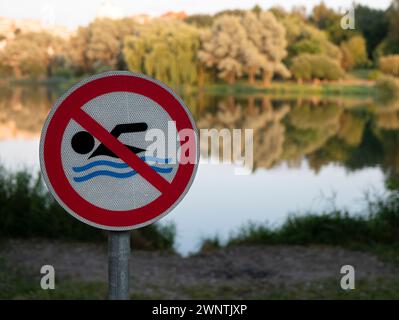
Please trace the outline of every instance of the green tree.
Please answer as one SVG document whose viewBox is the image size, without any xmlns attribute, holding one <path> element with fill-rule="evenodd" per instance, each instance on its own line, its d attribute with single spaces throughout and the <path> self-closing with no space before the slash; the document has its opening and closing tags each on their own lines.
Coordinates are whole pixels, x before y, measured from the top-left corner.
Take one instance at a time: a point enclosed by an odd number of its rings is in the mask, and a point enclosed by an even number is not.
<svg viewBox="0 0 399 320">
<path fill-rule="evenodd" d="M 310 16 L 309 19 L 310 22 L 317 26 L 318 29 L 326 31 L 330 39 L 333 43 L 338 44 L 343 41 L 347 40 L 351 37 L 357 33 L 353 30 L 345 30 L 340 27 L 340 22 L 342 15 L 331 8 L 327 7 L 324 2 L 322 2 L 314 7 Z"/>
<path fill-rule="evenodd" d="M 215 14 L 215 18 L 217 18 L 221 16 L 226 16 L 226 15 L 230 16 L 234 16 L 241 17 L 245 15 L 246 11 L 247 10 L 239 9 L 226 9 L 228 10 L 223 10 L 218 12 Z"/>
<path fill-rule="evenodd" d="M 391 5 L 387 11 L 388 22 L 389 24 L 388 28 L 388 32 L 386 42 L 384 46 L 384 53 L 399 53 L 399 0 L 392 0 L 392 4 Z"/>
<path fill-rule="evenodd" d="M 292 64 L 290 69 L 293 75 L 296 79 L 301 81 L 304 80 L 306 81 L 314 79 L 336 80 L 342 77 L 344 73 L 337 60 L 332 59 L 325 55 L 319 54 L 309 54 L 305 53 L 297 56 L 293 59 Z"/>
<path fill-rule="evenodd" d="M 185 22 L 187 23 L 195 26 L 201 28 L 207 27 L 211 27 L 212 24 L 214 19 L 213 20 L 213 16 L 206 14 L 194 14 L 196 15 L 191 15 L 184 19 Z"/>
<path fill-rule="evenodd" d="M 323 1 L 317 5 L 313 7 L 312 12 L 312 13 L 309 20 L 315 24 L 319 29 L 323 29 L 324 30 L 328 29 L 333 25 L 340 21 L 340 16 L 332 9 L 327 7 Z"/>
<path fill-rule="evenodd" d="M 356 28 L 362 33 L 366 40 L 366 44 L 367 48 L 368 56 L 371 60 L 374 51 L 386 36 L 388 31 L 388 20 L 386 16 L 385 11 L 368 7 L 363 5 L 358 4 L 355 6 L 356 24 Z"/>
<path fill-rule="evenodd" d="M 285 18 L 286 18 L 288 14 L 286 10 L 283 7 L 279 6 L 274 6 L 269 9 L 269 11 L 275 16 L 278 21 L 280 21 Z"/>
<path fill-rule="evenodd" d="M 341 59 L 341 52 L 339 48 L 328 40 L 327 33 L 316 28 L 315 26 L 311 25 L 296 15 L 288 14 L 281 17 L 281 22 L 284 26 L 286 30 L 286 36 L 288 44 L 288 55 L 286 59 L 288 64 L 291 62 L 292 58 L 300 54 L 306 53 L 315 54 L 323 54 L 333 59 L 340 61 Z"/>
<path fill-rule="evenodd" d="M 197 60 L 196 56 L 199 49 L 199 30 L 195 27 L 179 21 L 157 21 L 140 27 L 134 35 L 127 37 L 125 41 L 124 56 L 129 70 L 141 72 L 145 73 L 169 84 L 173 86 L 178 86 L 184 84 L 195 84 L 197 81 Z"/>
<path fill-rule="evenodd" d="M 342 43 L 340 47 L 342 52 L 342 65 L 345 70 L 349 70 L 358 67 L 362 67 L 366 66 L 368 62 L 366 44 L 365 39 L 361 36 L 355 36 Z"/>
</svg>

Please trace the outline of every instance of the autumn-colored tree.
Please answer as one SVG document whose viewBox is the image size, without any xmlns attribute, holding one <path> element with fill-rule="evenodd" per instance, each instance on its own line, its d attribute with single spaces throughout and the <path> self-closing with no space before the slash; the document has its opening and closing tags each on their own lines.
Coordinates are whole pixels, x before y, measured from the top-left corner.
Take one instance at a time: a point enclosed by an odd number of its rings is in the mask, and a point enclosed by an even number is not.
<svg viewBox="0 0 399 320">
<path fill-rule="evenodd" d="M 252 79 L 254 72 L 256 72 L 258 67 L 262 69 L 263 79 L 265 86 L 269 83 L 275 73 L 279 74 L 284 77 L 288 77 L 290 74 L 288 70 L 282 62 L 283 58 L 287 55 L 286 47 L 287 43 L 285 36 L 285 30 L 282 24 L 278 22 L 272 13 L 267 11 L 262 11 L 257 15 L 252 12 L 247 12 L 243 18 L 242 23 L 246 31 L 247 36 L 250 41 L 258 51 L 258 55 L 257 56 L 251 47 L 246 47 L 253 52 L 248 55 L 247 64 L 249 64 L 249 78 Z"/>
<path fill-rule="evenodd" d="M 333 9 L 327 7 L 323 1 L 317 5 L 313 7 L 311 16 L 310 17 L 310 21 L 314 23 L 319 29 L 327 29 L 332 25 L 336 23 L 339 16 Z M 339 17 L 338 20 L 339 22 Z"/>
<path fill-rule="evenodd" d="M 241 23 L 239 17 L 228 15 L 223 15 L 215 19 L 214 23 L 211 29 L 204 31 L 201 36 L 201 48 L 198 54 L 199 59 L 206 67 L 211 68 L 213 67 L 217 69 L 219 77 L 225 79 L 229 84 L 233 84 L 238 76 L 241 76 L 244 70 L 244 60 L 245 50 L 249 44 L 246 32 Z"/>
<path fill-rule="evenodd" d="M 320 2 L 319 4 L 314 7 L 310 16 L 309 21 L 315 25 L 318 29 L 326 31 L 328 35 L 330 40 L 337 45 L 343 41 L 347 40 L 351 37 L 356 34 L 357 30 L 346 30 L 341 28 L 340 21 L 343 15 L 328 7 L 324 2 Z"/>
<path fill-rule="evenodd" d="M 193 25 L 200 28 L 207 27 L 211 27 L 211 26 L 213 22 L 213 16 L 206 14 L 193 14 L 195 15 L 191 15 L 184 19 L 185 22 L 189 24 Z"/>
<path fill-rule="evenodd" d="M 243 58 L 244 68 L 248 75 L 248 80 L 250 84 L 254 84 L 255 82 L 255 78 L 256 74 L 260 72 L 263 68 L 267 68 L 268 67 L 268 63 L 265 56 L 261 54 L 257 48 L 251 43 L 249 43 L 243 54 Z"/>
<path fill-rule="evenodd" d="M 250 41 L 247 45 L 243 50 L 244 54 L 243 54 L 245 70 L 248 75 L 248 79 L 250 84 L 254 84 L 256 74 L 260 72 L 264 68 L 268 68 L 268 62 L 266 56 L 262 54 L 256 42 L 251 39 L 251 33 L 254 33 L 258 35 L 257 41 L 261 42 L 260 38 L 261 34 L 257 34 L 261 28 L 259 21 L 256 15 L 251 12 L 247 12 L 242 19 L 242 23 L 244 27 L 248 37 Z"/>
<path fill-rule="evenodd" d="M 0 58 L 3 70 L 9 70 L 16 78 L 29 76 L 40 77 L 51 76 L 51 70 L 50 66 L 53 58 L 59 54 L 61 54 L 61 51 L 63 40 L 53 36 L 45 32 L 31 32 L 18 34 L 14 40 L 10 41 L 0 54 Z"/>
<path fill-rule="evenodd" d="M 379 68 L 383 73 L 391 75 L 397 77 L 399 77 L 399 55 L 389 55 L 387 56 L 381 57 L 379 60 Z"/>
<path fill-rule="evenodd" d="M 90 42 L 90 32 L 89 27 L 79 27 L 75 35 L 71 38 L 69 42 L 69 46 L 68 55 L 73 64 L 74 68 L 76 69 L 77 73 L 83 73 L 90 72 L 91 68 L 91 63 L 88 58 L 87 55 L 88 46 Z"/>
<path fill-rule="evenodd" d="M 121 69 L 125 68 L 125 64 L 122 53 L 124 40 L 125 36 L 133 33 L 136 27 L 134 21 L 128 18 L 116 20 L 106 18 L 102 19 L 97 19 L 88 26 L 79 28 L 76 35 L 71 38 L 71 48 L 70 55 L 72 60 L 79 69 L 83 72 L 97 72 L 112 69 Z"/>
<path fill-rule="evenodd" d="M 340 44 L 342 55 L 342 59 L 341 64 L 344 69 L 347 70 L 353 69 L 355 67 L 361 67 L 366 66 L 368 62 L 366 44 L 365 39 L 361 36 L 355 36 Z"/>
</svg>

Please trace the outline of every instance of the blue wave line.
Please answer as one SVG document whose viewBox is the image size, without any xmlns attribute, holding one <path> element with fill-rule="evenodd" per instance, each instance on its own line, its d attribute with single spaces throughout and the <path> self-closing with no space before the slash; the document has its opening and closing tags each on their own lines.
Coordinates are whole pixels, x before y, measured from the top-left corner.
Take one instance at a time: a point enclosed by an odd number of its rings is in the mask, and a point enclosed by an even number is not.
<svg viewBox="0 0 399 320">
<path fill-rule="evenodd" d="M 72 168 L 74 172 L 82 172 L 90 169 L 97 166 L 103 166 L 101 165 L 108 166 L 113 168 L 122 169 L 127 168 L 130 166 L 125 163 L 115 162 L 107 160 L 97 160 L 82 166 Z M 171 159 L 169 158 L 163 159 L 155 157 L 143 157 L 145 156 L 139 158 L 144 161 L 153 161 L 157 163 L 166 164 L 170 163 Z"/>
<path fill-rule="evenodd" d="M 131 177 L 137 174 L 137 171 L 133 170 L 124 173 L 120 173 L 107 170 L 99 170 L 90 173 L 86 175 L 78 177 L 73 177 L 74 182 L 83 182 L 99 176 L 107 176 L 122 179 Z M 154 166 L 150 166 L 156 171 L 162 173 L 169 173 L 174 169 L 172 168 L 159 168 Z"/>
</svg>

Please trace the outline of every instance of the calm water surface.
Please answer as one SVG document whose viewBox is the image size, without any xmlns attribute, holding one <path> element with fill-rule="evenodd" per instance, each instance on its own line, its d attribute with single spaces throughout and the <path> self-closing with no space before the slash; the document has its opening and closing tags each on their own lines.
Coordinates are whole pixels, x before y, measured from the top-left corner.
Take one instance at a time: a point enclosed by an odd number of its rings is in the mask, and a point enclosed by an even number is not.
<svg viewBox="0 0 399 320">
<path fill-rule="evenodd" d="M 307 211 L 318 212 L 336 207 L 358 212 L 364 208 L 366 194 L 383 194 L 386 190 L 386 182 L 396 178 L 399 166 L 399 157 L 397 153 L 399 140 L 399 107 L 394 104 L 382 105 L 376 104 L 369 98 L 320 98 L 256 96 L 225 96 L 199 95 L 183 97 L 191 109 L 200 128 L 254 128 L 254 152 L 255 168 L 251 174 L 242 176 L 235 175 L 235 164 L 201 164 L 192 188 L 180 205 L 164 219 L 162 223 L 173 221 L 177 225 L 178 237 L 178 250 L 183 254 L 197 250 L 202 238 L 217 235 L 224 239 L 233 231 L 248 221 L 259 222 L 268 221 L 270 225 L 277 226 L 291 213 L 303 214 Z M 0 163 L 13 170 L 24 168 L 34 171 L 39 170 L 38 149 L 40 130 L 50 107 L 61 92 L 42 87 L 1 87 L 0 92 Z M 206 159 L 208 150 L 201 149 L 202 157 Z"/>
</svg>

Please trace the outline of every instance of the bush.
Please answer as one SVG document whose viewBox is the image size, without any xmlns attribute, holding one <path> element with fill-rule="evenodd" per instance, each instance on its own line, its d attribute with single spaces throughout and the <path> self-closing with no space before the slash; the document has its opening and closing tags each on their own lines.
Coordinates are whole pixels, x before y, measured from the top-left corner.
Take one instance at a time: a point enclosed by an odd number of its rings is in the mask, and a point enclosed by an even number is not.
<svg viewBox="0 0 399 320">
<path fill-rule="evenodd" d="M 282 226 L 276 229 L 272 229 L 268 225 L 256 224 L 251 223 L 242 227 L 234 234 L 233 234 L 226 245 L 274 245 L 278 244 L 297 245 L 308 245 L 312 244 L 323 245 L 333 245 L 353 247 L 376 245 L 392 245 L 397 243 L 399 239 L 399 195 L 396 191 L 386 198 L 368 203 L 369 210 L 368 214 L 354 216 L 350 215 L 346 212 L 335 211 L 319 215 L 313 213 L 301 216 L 290 216 Z"/>
<path fill-rule="evenodd" d="M 381 76 L 377 79 L 376 84 L 378 99 L 379 100 L 385 102 L 387 102 L 397 98 L 399 90 L 399 80 L 394 77 L 385 75 L 386 76 Z"/>
<path fill-rule="evenodd" d="M 106 241 L 107 237 L 107 232 L 89 226 L 77 220 L 69 215 L 51 196 L 47 191 L 39 175 L 35 178 L 29 173 L 25 171 L 21 171 L 16 173 L 10 173 L 0 166 L 0 238 L 35 238 L 58 239 L 82 241 Z M 134 231 L 132 234 L 132 247 L 137 249 L 150 250 L 173 250 L 175 238 L 175 229 L 173 225 L 169 225 L 163 226 L 158 224 L 154 224 Z"/>
<path fill-rule="evenodd" d="M 303 80 L 308 81 L 314 79 L 336 80 L 342 77 L 345 74 L 337 61 L 330 58 L 325 55 L 319 54 L 301 54 L 293 59 L 290 70 L 294 77 L 299 80 Z"/>
<path fill-rule="evenodd" d="M 386 55 L 388 56 L 384 56 L 379 59 L 379 68 L 383 73 L 391 75 L 397 77 L 399 76 L 399 55 Z"/>
<path fill-rule="evenodd" d="M 222 248 L 222 243 L 219 237 L 217 236 L 210 238 L 206 238 L 202 240 L 201 246 L 199 251 L 202 252 L 210 252 Z"/>
</svg>

